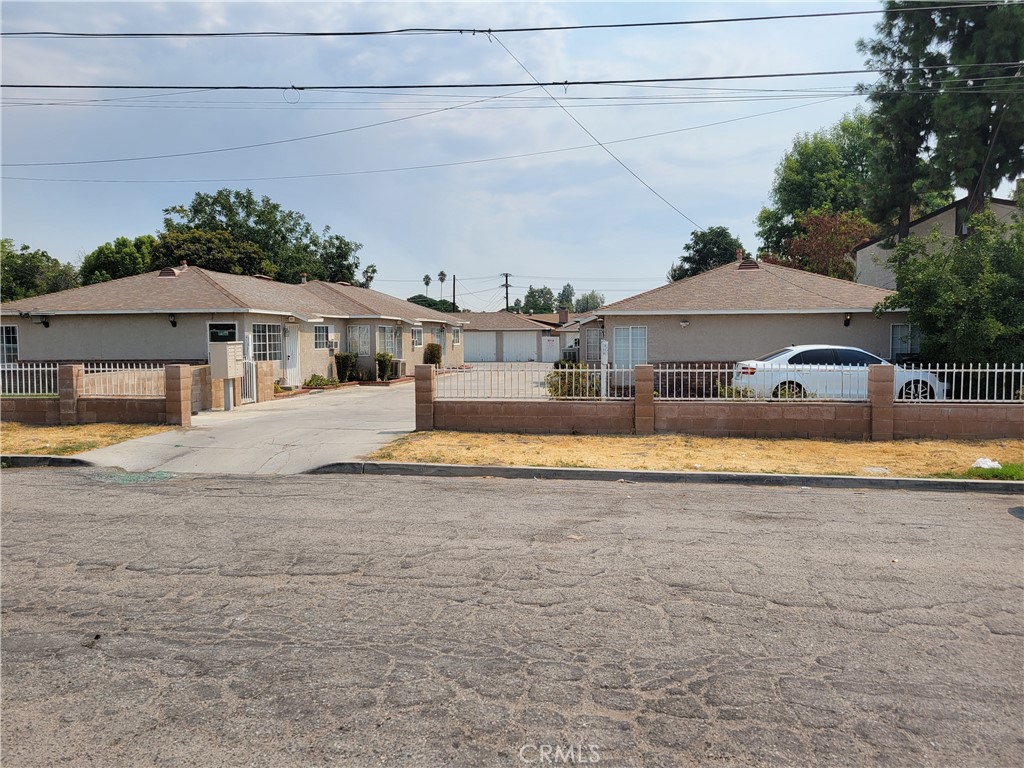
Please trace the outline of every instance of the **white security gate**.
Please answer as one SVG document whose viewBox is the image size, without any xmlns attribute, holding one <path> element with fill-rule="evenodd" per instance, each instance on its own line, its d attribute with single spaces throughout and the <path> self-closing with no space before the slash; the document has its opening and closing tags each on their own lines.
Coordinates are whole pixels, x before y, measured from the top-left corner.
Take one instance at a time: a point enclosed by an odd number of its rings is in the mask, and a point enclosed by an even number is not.
<svg viewBox="0 0 1024 768">
<path fill-rule="evenodd" d="M 299 347 L 299 334 L 297 326 L 290 326 L 286 325 L 284 328 L 285 340 L 285 352 L 286 356 L 285 365 L 285 383 L 290 386 L 299 387 L 302 383 L 300 372 Z"/>
<path fill-rule="evenodd" d="M 497 358 L 496 352 L 497 340 L 495 332 L 467 331 L 463 332 L 464 356 L 465 362 L 496 362 Z"/>
<path fill-rule="evenodd" d="M 243 404 L 256 402 L 257 398 L 257 369 L 255 360 L 244 360 L 243 365 L 244 374 L 242 380 L 242 388 L 241 401 Z"/>
<path fill-rule="evenodd" d="M 529 362 L 538 360 L 538 344 L 539 332 L 533 331 L 504 331 L 503 336 L 503 362 Z"/>
</svg>

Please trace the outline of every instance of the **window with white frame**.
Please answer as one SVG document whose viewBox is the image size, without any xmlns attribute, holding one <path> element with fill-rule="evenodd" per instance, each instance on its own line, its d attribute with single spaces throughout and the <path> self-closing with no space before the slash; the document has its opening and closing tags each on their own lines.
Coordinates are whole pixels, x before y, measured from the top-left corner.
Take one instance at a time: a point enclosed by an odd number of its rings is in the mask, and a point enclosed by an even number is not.
<svg viewBox="0 0 1024 768">
<path fill-rule="evenodd" d="M 637 365 L 643 365 L 647 363 L 647 326 L 631 326 L 629 327 L 616 327 L 613 331 L 613 354 L 615 367 L 620 368 L 633 367 Z"/>
<path fill-rule="evenodd" d="M 10 364 L 17 363 L 19 354 L 18 345 L 18 328 L 14 325 L 3 325 L 2 330 L 2 364 Z"/>
<path fill-rule="evenodd" d="M 396 358 L 402 358 L 401 327 L 390 326 L 378 326 L 378 352 L 386 352 Z"/>
<path fill-rule="evenodd" d="M 439 327 L 432 328 L 433 343 L 440 344 L 443 349 L 444 343 L 444 329 Z"/>
<path fill-rule="evenodd" d="M 331 341 L 334 334 L 334 327 L 327 325 L 314 325 L 314 349 L 327 349 L 331 347 Z"/>
<path fill-rule="evenodd" d="M 897 361 L 918 354 L 920 350 L 920 331 L 910 324 L 891 324 L 890 360 Z"/>
<path fill-rule="evenodd" d="M 370 356 L 370 326 L 366 325 L 350 325 L 347 330 L 348 344 L 348 352 L 355 353 L 359 356 Z"/>
<path fill-rule="evenodd" d="M 208 324 L 208 334 L 210 342 L 232 342 L 238 340 L 237 333 L 237 324 L 233 322 L 225 323 L 211 323 Z"/>
<path fill-rule="evenodd" d="M 601 328 L 587 328 L 585 335 L 585 359 L 588 361 L 600 361 L 601 357 Z"/>
<path fill-rule="evenodd" d="M 423 328 L 412 328 L 411 333 L 412 339 L 412 343 L 413 347 L 423 346 Z"/>
<path fill-rule="evenodd" d="M 282 326 L 278 324 L 267 324 L 255 323 L 252 327 L 252 334 L 253 356 L 255 360 L 281 360 L 283 343 Z"/>
<path fill-rule="evenodd" d="M 453 327 L 452 332 L 452 342 L 453 346 L 457 346 L 461 344 L 462 338 L 462 331 L 461 327 Z"/>
</svg>

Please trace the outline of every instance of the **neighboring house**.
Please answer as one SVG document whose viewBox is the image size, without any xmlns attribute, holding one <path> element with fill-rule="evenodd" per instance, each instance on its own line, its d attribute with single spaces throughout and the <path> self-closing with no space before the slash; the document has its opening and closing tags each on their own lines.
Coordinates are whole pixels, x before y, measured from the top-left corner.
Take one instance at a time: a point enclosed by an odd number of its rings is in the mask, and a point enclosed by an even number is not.
<svg viewBox="0 0 1024 768">
<path fill-rule="evenodd" d="M 559 359 L 558 336 L 553 334 L 549 326 L 535 321 L 526 315 L 499 311 L 487 313 L 461 313 L 454 316 L 467 324 L 464 330 L 464 358 L 466 362 L 553 362 Z"/>
<path fill-rule="evenodd" d="M 879 287 L 890 290 L 896 290 L 895 276 L 887 263 L 895 250 L 891 247 L 887 247 L 888 238 L 878 237 L 855 248 L 853 252 L 856 264 L 856 282 L 863 284 Z M 966 226 L 967 198 L 962 198 L 947 206 L 915 220 L 910 225 L 910 236 L 927 237 L 936 230 L 945 235 L 966 234 Z M 1016 203 L 1011 200 L 991 198 L 988 205 L 999 220 L 1009 220 L 1015 211 L 1019 210 Z"/>
<path fill-rule="evenodd" d="M 312 282 L 288 285 L 265 278 L 220 273 L 185 265 L 0 305 L 4 364 L 22 361 L 150 361 L 206 363 L 211 341 L 243 341 L 247 359 L 275 361 L 275 376 L 285 385 L 298 386 L 312 374 L 334 375 L 334 355 L 338 350 L 358 353 L 360 369 L 372 374 L 376 352 L 385 350 L 400 360 L 399 368 L 411 374 L 413 365 L 422 362 L 425 343 L 440 343 L 447 363 L 462 364 L 461 326 L 458 319 L 366 288 L 340 283 Z"/>
<path fill-rule="evenodd" d="M 882 289 L 761 262 L 747 260 L 731 263 L 594 310 L 595 319 L 582 324 L 584 356 L 587 361 L 599 360 L 601 338 L 609 340 L 609 359 L 615 367 L 631 367 L 639 364 L 669 362 L 731 362 L 755 358 L 792 344 L 832 344 L 859 347 L 887 359 L 900 358 L 914 352 L 906 312 L 888 312 L 876 319 L 872 308 L 893 292 Z"/>
</svg>

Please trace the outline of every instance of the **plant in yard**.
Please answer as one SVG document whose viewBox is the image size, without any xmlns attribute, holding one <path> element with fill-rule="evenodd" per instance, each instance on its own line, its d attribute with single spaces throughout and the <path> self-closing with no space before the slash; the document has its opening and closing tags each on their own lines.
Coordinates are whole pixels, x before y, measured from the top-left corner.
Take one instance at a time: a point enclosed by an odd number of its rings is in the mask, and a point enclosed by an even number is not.
<svg viewBox="0 0 1024 768">
<path fill-rule="evenodd" d="M 729 399 L 734 399 L 751 398 L 755 397 L 755 393 L 753 389 L 749 387 L 728 385 L 723 385 L 720 383 L 716 383 L 715 388 L 716 392 L 716 396 Z"/>
<path fill-rule="evenodd" d="M 304 382 L 303 386 L 307 388 L 315 388 L 331 386 L 338 386 L 341 382 L 336 378 L 332 377 L 328 378 L 318 374 L 313 374 Z"/>
<path fill-rule="evenodd" d="M 357 354 L 350 352 L 340 352 L 335 354 L 335 362 L 337 377 L 341 382 L 349 381 L 354 379 L 356 374 Z"/>
<path fill-rule="evenodd" d="M 375 356 L 377 379 L 384 382 L 390 378 L 392 365 L 394 358 L 392 354 L 385 352 L 378 352 Z"/>
<path fill-rule="evenodd" d="M 544 379 L 550 396 L 555 399 L 576 398 L 594 398 L 599 396 L 601 391 L 601 381 L 600 372 L 591 370 L 583 363 L 576 363 L 548 373 Z"/>
<path fill-rule="evenodd" d="M 441 345 L 436 343 L 428 343 L 424 348 L 423 363 L 429 365 L 434 365 L 437 367 L 441 367 L 443 358 Z"/>
</svg>

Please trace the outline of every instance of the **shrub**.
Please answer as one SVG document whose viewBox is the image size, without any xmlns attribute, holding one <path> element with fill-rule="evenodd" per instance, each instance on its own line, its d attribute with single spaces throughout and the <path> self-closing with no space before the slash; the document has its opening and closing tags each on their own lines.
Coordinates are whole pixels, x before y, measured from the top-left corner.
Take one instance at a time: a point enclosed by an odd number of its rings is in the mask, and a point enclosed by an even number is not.
<svg viewBox="0 0 1024 768">
<path fill-rule="evenodd" d="M 394 357 L 392 354 L 385 352 L 378 352 L 375 356 L 377 376 L 377 380 L 384 381 L 390 378 L 391 374 L 392 364 Z"/>
<path fill-rule="evenodd" d="M 570 359 L 560 359 L 555 362 L 553 366 L 556 370 L 572 368 L 576 368 L 580 365 L 574 361 Z"/>
<path fill-rule="evenodd" d="M 752 388 L 732 385 L 724 385 L 720 382 L 716 382 L 715 387 L 715 392 L 718 397 L 732 399 L 753 398 L 756 394 Z"/>
<path fill-rule="evenodd" d="M 574 398 L 592 398 L 600 396 L 601 388 L 601 376 L 600 371 L 590 370 L 585 363 L 573 363 L 569 366 L 564 366 L 547 374 L 545 381 L 550 396 L 555 399 Z"/>
<path fill-rule="evenodd" d="M 425 345 L 423 359 L 424 364 L 431 364 L 437 367 L 441 367 L 443 358 L 441 345 L 436 343 L 429 343 Z"/>
<path fill-rule="evenodd" d="M 341 383 L 339 379 L 333 377 L 329 378 L 318 374 L 313 374 L 304 382 L 303 386 L 307 388 L 314 388 L 332 386 L 337 386 Z"/>
<path fill-rule="evenodd" d="M 357 361 L 357 357 L 356 353 L 348 352 L 340 352 L 335 354 L 335 359 L 337 378 L 342 382 L 353 380 L 355 376 Z"/>
</svg>

